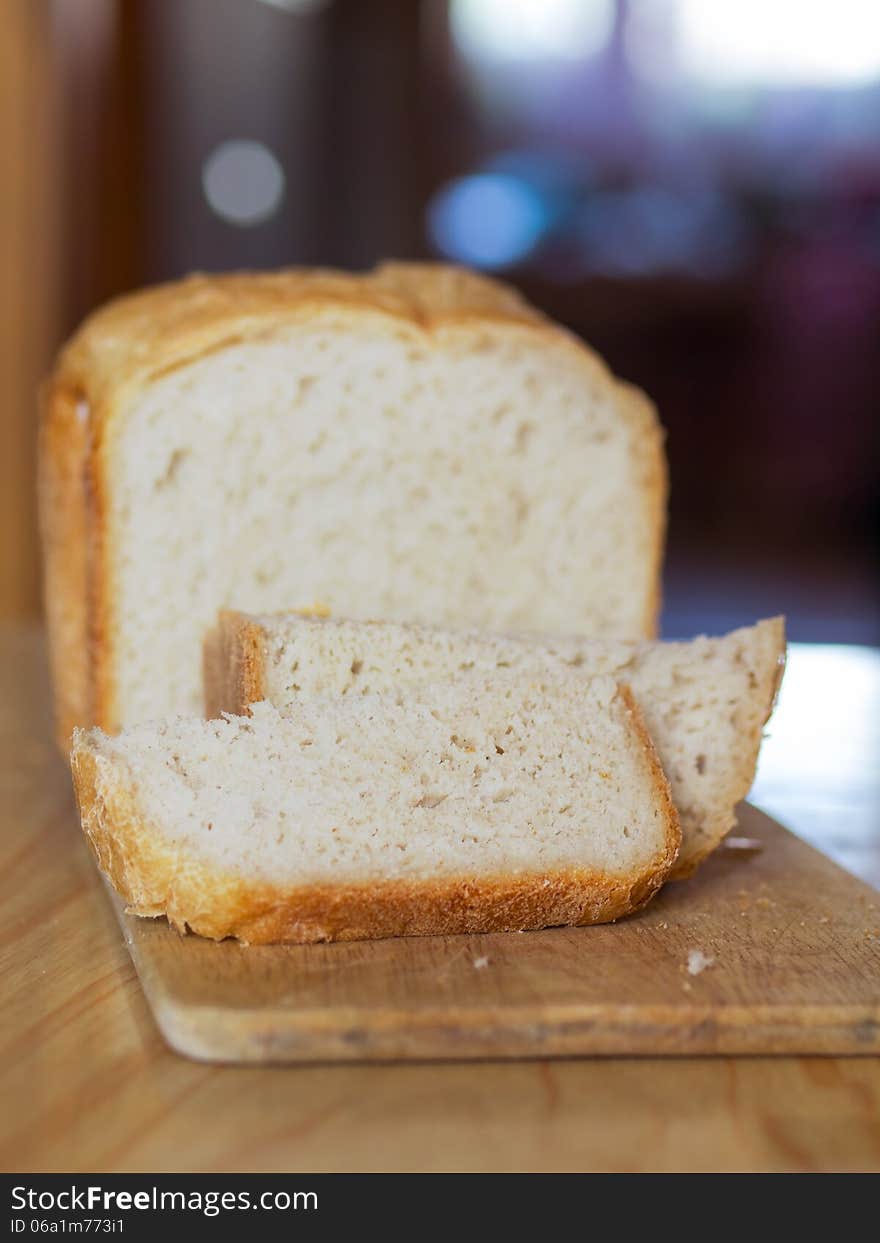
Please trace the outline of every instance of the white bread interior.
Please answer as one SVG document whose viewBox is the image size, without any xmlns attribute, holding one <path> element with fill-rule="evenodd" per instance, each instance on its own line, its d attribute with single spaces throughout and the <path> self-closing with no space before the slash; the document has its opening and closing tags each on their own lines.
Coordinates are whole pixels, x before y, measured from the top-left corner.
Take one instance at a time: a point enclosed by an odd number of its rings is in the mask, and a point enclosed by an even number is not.
<svg viewBox="0 0 880 1243">
<path fill-rule="evenodd" d="M 309 618 L 290 613 L 273 615 L 223 615 L 207 646 L 207 654 L 217 645 L 216 658 L 206 660 L 206 709 L 210 714 L 225 710 L 242 713 L 252 699 L 266 699 L 283 710 L 306 695 L 355 696 L 467 674 L 489 679 L 508 669 L 526 678 L 572 674 L 609 675 L 632 686 L 664 768 L 681 821 L 683 842 L 675 873 L 686 876 L 736 823 L 736 804 L 747 795 L 754 777 L 763 728 L 772 710 L 785 659 L 784 619 L 776 617 L 718 638 L 700 637 L 689 642 L 637 642 L 494 634 L 388 623 Z"/>
<path fill-rule="evenodd" d="M 513 629 L 642 636 L 654 633 L 664 519 L 665 473 L 660 430 L 647 398 L 613 378 L 595 354 L 494 281 L 432 265 L 387 265 L 373 274 L 289 273 L 194 278 L 118 301 L 91 318 L 64 353 L 50 388 L 42 445 L 41 492 L 53 661 L 62 738 L 77 724 L 99 723 L 106 729 L 201 708 L 200 645 L 219 608 L 329 607 L 334 614 Z M 85 558 L 87 575 L 69 572 Z"/>
<path fill-rule="evenodd" d="M 665 878 L 679 845 L 679 829 L 666 782 L 631 695 L 610 678 L 552 677 L 533 679 L 506 674 L 348 697 L 302 697 L 284 715 L 269 704 L 254 705 L 251 716 L 207 721 L 183 718 L 132 727 L 112 738 L 97 730 L 75 732 L 71 763 L 84 826 L 102 866 L 137 914 L 166 914 L 175 923 L 212 937 L 236 936 L 245 941 L 307 940 L 533 927 L 616 918 L 646 901 Z"/>
</svg>

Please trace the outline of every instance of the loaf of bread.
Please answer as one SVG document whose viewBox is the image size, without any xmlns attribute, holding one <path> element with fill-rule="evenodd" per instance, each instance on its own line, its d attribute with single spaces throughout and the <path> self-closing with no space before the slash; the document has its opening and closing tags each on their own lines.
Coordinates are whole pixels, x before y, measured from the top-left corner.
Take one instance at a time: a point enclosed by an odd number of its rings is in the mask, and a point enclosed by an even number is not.
<svg viewBox="0 0 880 1243">
<path fill-rule="evenodd" d="M 609 675 L 632 686 L 668 778 L 681 822 L 682 846 L 674 875 L 688 875 L 736 823 L 736 806 L 752 785 L 764 726 L 772 710 L 784 663 L 785 635 L 781 616 L 718 637 L 675 643 L 506 636 L 394 623 L 317 620 L 292 613 L 260 616 L 226 612 L 205 644 L 205 704 L 208 715 L 245 712 L 248 705 L 264 699 L 283 710 L 307 695 L 353 696 L 472 674 L 488 680 L 502 670 L 514 670 L 526 679 L 570 672 Z"/>
<path fill-rule="evenodd" d="M 654 633 L 666 490 L 661 434 L 652 407 L 640 392 L 615 380 L 594 353 L 497 282 L 455 269 L 429 265 L 387 265 L 364 277 L 323 271 L 196 277 L 120 299 L 93 315 L 64 350 L 48 387 L 41 433 L 40 488 L 46 599 L 60 741 L 66 745 L 73 725 L 96 723 L 112 733 L 124 725 L 201 709 L 201 641 L 220 608 L 262 610 L 324 605 L 339 615 L 635 638 Z"/>
<path fill-rule="evenodd" d="M 537 679 L 504 674 L 348 697 L 302 697 L 283 714 L 269 704 L 254 705 L 251 716 L 208 721 L 182 718 L 131 727 L 113 738 L 96 729 L 75 732 L 71 761 L 83 826 L 101 866 L 135 913 L 167 916 L 173 924 L 216 939 L 231 936 L 250 943 L 352 939 L 382 936 L 526 929 L 613 920 L 644 905 L 667 876 L 680 844 L 679 826 L 665 778 L 630 691 L 610 678 L 552 677 Z"/>
</svg>

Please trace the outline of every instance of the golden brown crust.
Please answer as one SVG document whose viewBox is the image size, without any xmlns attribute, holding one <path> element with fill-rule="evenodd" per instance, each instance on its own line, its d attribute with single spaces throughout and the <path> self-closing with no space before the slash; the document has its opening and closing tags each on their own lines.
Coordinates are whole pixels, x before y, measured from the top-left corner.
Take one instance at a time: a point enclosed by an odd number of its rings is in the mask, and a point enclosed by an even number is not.
<svg viewBox="0 0 880 1243">
<path fill-rule="evenodd" d="M 213 719 L 226 712 L 233 715 L 249 715 L 249 706 L 266 698 L 268 693 L 265 672 L 265 663 L 267 636 L 264 625 L 235 610 L 221 610 L 215 627 L 207 634 L 203 643 L 203 700 L 206 719 Z M 311 606 L 289 610 L 298 617 L 326 618 L 330 615 L 326 605 L 317 602 Z"/>
<path fill-rule="evenodd" d="M 112 301 L 91 314 L 64 349 L 57 364 L 59 374 L 79 385 L 87 384 L 95 404 L 115 396 L 122 386 L 136 385 L 233 342 L 255 337 L 284 323 L 311 317 L 322 309 L 371 312 L 399 319 L 402 326 L 426 328 L 451 319 L 481 319 L 539 324 L 546 323 L 512 288 L 465 270 L 438 264 L 385 264 L 365 275 L 318 269 L 293 269 L 270 273 L 248 272 L 212 275 L 194 274 L 178 282 L 151 287 Z"/>
<path fill-rule="evenodd" d="M 73 727 L 92 716 L 88 610 L 89 580 L 88 549 L 88 493 L 85 472 L 90 434 L 90 410 L 80 390 L 58 378 L 46 386 L 41 396 L 38 467 L 38 506 L 43 557 L 44 599 L 48 625 L 50 665 L 55 692 L 55 722 L 57 743 L 67 756 Z"/>
<path fill-rule="evenodd" d="M 778 616 L 758 623 L 762 640 L 761 649 L 753 672 L 757 680 L 756 700 L 762 707 L 755 727 L 748 737 L 743 738 L 741 761 L 730 788 L 726 793 L 726 803 L 732 809 L 747 795 L 753 783 L 763 735 L 763 730 L 775 707 L 786 664 L 785 617 Z M 686 838 L 680 855 L 670 875 L 671 880 L 685 880 L 693 874 L 736 824 L 736 814 L 732 813 L 717 824 L 703 824 L 699 836 Z"/>
<path fill-rule="evenodd" d="M 617 393 L 622 416 L 631 423 L 633 443 L 643 460 L 646 504 L 653 520 L 653 597 L 645 623 L 645 638 L 655 633 L 660 561 L 664 534 L 665 476 L 661 436 L 651 404 L 632 387 L 618 384 L 595 353 L 526 304 L 516 292 L 494 280 L 445 265 L 391 263 L 362 276 L 318 269 L 192 277 L 120 298 L 92 314 L 60 354 L 51 390 L 81 393 L 89 411 L 88 436 L 77 433 L 56 402 L 48 404 L 45 443 L 51 450 L 52 470 L 75 482 L 62 498 L 56 489 L 47 489 L 43 525 L 52 546 L 63 546 L 74 560 L 92 566 L 87 588 L 81 574 L 66 573 L 59 557 L 47 554 L 46 589 L 53 649 L 69 652 L 71 645 L 60 632 L 58 618 L 76 615 L 89 638 L 89 675 L 64 673 L 64 661 L 55 662 L 60 738 L 66 738 L 72 724 L 97 724 L 114 733 L 120 724 L 112 671 L 114 626 L 110 536 L 107 513 L 111 483 L 108 465 L 116 415 L 133 395 L 164 374 L 230 344 L 273 333 L 295 321 L 343 322 L 354 314 L 390 319 L 415 341 L 427 331 L 502 325 L 544 335 L 548 342 L 574 351 L 600 382 Z"/>
<path fill-rule="evenodd" d="M 114 429 L 106 419 L 95 418 L 88 459 L 83 472 L 87 494 L 89 580 L 87 598 L 91 682 L 90 686 L 93 720 L 115 732 L 121 725 L 117 708 L 113 672 L 113 650 L 115 603 L 112 589 L 111 534 L 108 517 L 112 484 L 111 455 L 108 440 Z"/>
<path fill-rule="evenodd" d="M 576 867 L 533 874 L 376 881 L 355 885 L 324 884 L 290 888 L 221 871 L 208 861 L 169 846 L 139 810 L 136 790 L 125 784 L 86 734 L 76 733 L 71 754 L 71 769 L 82 825 L 99 865 L 135 914 L 151 917 L 165 915 L 173 926 L 215 939 L 234 937 L 248 944 L 368 939 L 391 936 L 475 933 L 610 922 L 644 907 L 667 878 L 680 844 L 680 827 L 667 782 L 635 702 L 626 686 L 619 689 L 646 753 L 655 788 L 656 809 L 665 830 L 663 846 L 643 871 L 621 877 Z"/>
<path fill-rule="evenodd" d="M 656 408 L 644 392 L 629 383 L 617 381 L 618 403 L 625 409 L 636 430 L 635 439 L 636 451 L 640 454 L 641 482 L 650 518 L 648 525 L 650 544 L 647 559 L 650 585 L 643 624 L 643 638 L 657 638 L 662 600 L 662 566 L 665 547 L 668 497 L 668 470 L 664 446 L 665 433 L 657 417 Z"/>
<path fill-rule="evenodd" d="M 767 723 L 776 707 L 784 676 L 787 662 L 786 618 L 781 615 L 767 621 L 769 638 L 768 647 L 772 660 L 772 668 L 767 677 L 767 709 L 763 724 Z"/>
<path fill-rule="evenodd" d="M 673 802 L 670 786 L 652 738 L 649 732 L 641 709 L 629 685 L 621 682 L 617 684 L 617 691 L 625 706 L 648 761 L 655 793 L 656 808 L 662 818 L 665 828 L 665 855 L 667 873 L 673 868 L 680 851 L 682 842 L 681 830 L 678 812 Z"/>
<path fill-rule="evenodd" d="M 207 719 L 219 717 L 223 712 L 239 715 L 248 714 L 249 706 L 265 698 L 266 692 L 264 665 L 265 632 L 262 626 L 238 612 L 231 610 L 221 610 L 216 625 L 205 638 L 203 650 L 204 710 Z"/>
</svg>

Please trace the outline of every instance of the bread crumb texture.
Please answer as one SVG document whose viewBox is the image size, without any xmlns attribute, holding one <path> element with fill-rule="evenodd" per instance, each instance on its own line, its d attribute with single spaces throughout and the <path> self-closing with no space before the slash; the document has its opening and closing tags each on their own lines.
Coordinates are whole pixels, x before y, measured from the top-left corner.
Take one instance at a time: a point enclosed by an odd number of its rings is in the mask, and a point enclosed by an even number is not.
<svg viewBox="0 0 880 1243">
<path fill-rule="evenodd" d="M 611 919 L 646 901 L 669 871 L 678 847 L 679 829 L 666 784 L 631 698 L 609 678 L 529 679 L 508 675 L 347 698 L 306 697 L 284 714 L 266 702 L 254 705 L 251 716 L 209 721 L 182 719 L 133 727 L 116 737 L 77 731 L 71 761 L 84 825 L 102 866 L 137 913 L 159 914 L 211 936 L 237 935 L 244 940 L 307 940 L 426 931 L 474 931 Z"/>
<path fill-rule="evenodd" d="M 636 637 L 653 633 L 664 518 L 665 470 L 660 431 L 648 399 L 614 379 L 596 355 L 500 285 L 449 269 L 402 265 L 359 278 L 323 272 L 193 279 L 117 302 L 90 319 L 63 356 L 58 381 L 85 392 L 92 412 L 88 472 L 94 483 L 94 671 L 98 687 L 96 717 L 80 709 L 79 724 L 95 720 L 107 729 L 201 707 L 200 650 L 219 609 L 319 608 L 333 615 Z"/>
<path fill-rule="evenodd" d="M 627 683 L 638 700 L 668 779 L 681 821 L 684 842 L 677 870 L 684 875 L 718 844 L 736 822 L 735 807 L 752 785 L 764 725 L 772 710 L 784 660 L 785 639 L 783 618 L 769 619 L 718 638 L 701 637 L 689 642 L 656 643 L 511 635 L 410 625 L 333 620 L 313 621 L 290 615 L 231 615 L 220 619 L 228 656 L 219 677 L 227 682 L 213 694 L 223 708 L 244 711 L 236 638 L 246 634 L 258 650 L 259 693 L 282 709 L 309 695 L 366 696 L 376 692 L 462 676 L 496 677 L 512 671 L 523 677 L 605 675 Z"/>
</svg>

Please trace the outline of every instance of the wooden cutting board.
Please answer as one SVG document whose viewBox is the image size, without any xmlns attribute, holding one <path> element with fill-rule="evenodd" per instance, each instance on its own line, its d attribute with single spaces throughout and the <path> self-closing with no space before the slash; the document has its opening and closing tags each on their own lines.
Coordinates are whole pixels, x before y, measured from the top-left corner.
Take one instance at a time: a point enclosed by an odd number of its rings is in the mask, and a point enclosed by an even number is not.
<svg viewBox="0 0 880 1243">
<path fill-rule="evenodd" d="M 880 895 L 747 804 L 733 845 L 723 847 L 692 880 L 669 885 L 646 910 L 615 925 L 525 933 L 403 939 L 340 944 L 246 948 L 178 934 L 163 921 L 127 916 L 114 895 L 125 937 L 159 1027 L 172 1048 L 193 1058 L 236 1063 L 548 1057 L 579 1055 L 872 1054 L 880 1053 Z"/>
</svg>

